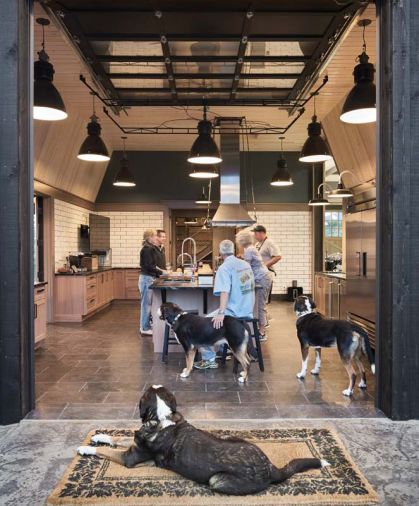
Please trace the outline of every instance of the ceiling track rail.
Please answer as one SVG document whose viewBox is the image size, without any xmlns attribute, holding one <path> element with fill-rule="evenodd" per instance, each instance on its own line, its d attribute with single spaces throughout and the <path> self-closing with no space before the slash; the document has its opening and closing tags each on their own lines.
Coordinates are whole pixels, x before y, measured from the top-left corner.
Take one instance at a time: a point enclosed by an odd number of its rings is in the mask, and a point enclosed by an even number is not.
<svg viewBox="0 0 419 506">
<path fill-rule="evenodd" d="M 119 110 L 128 107 L 144 106 L 165 107 L 172 107 L 173 105 L 186 106 L 203 106 L 204 104 L 208 106 L 269 106 L 287 110 L 293 108 L 294 112 L 298 109 L 303 107 L 328 83 L 328 76 L 325 75 L 321 84 L 306 98 L 301 100 L 297 99 L 293 100 L 273 98 L 262 99 L 258 98 L 235 98 L 234 100 L 213 98 L 209 97 L 192 99 L 186 99 L 178 98 L 177 103 L 174 105 L 172 99 L 168 98 L 156 99 L 148 99 L 144 98 L 134 99 L 131 98 L 127 99 L 122 98 L 112 99 L 101 95 L 89 84 L 84 76 L 80 74 L 79 78 L 82 83 L 107 107 Z M 286 89 L 276 88 L 239 88 L 239 92 L 253 92 L 253 90 L 260 91 L 262 90 L 274 93 Z M 215 88 L 210 90 L 199 88 L 194 90 L 211 94 L 211 92 L 228 91 L 230 88 Z M 167 89 L 154 89 L 142 88 L 146 91 L 149 90 L 170 93 Z M 186 93 L 192 89 L 189 88 L 177 88 L 178 92 Z M 141 92 L 141 88 L 135 91 Z M 119 89 L 124 91 L 124 88 Z"/>
</svg>

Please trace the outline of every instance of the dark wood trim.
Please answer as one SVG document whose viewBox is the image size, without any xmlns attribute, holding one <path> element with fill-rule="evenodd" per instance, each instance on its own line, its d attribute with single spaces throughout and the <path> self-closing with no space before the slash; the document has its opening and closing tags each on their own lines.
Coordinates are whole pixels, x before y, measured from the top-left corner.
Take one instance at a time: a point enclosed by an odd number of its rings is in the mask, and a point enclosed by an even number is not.
<svg viewBox="0 0 419 506">
<path fill-rule="evenodd" d="M 417 305 L 419 298 L 419 152 L 417 146 L 419 131 L 419 104 L 417 97 L 419 78 L 419 67 L 417 63 L 417 49 L 419 45 L 419 1 L 411 0 L 389 2 L 385 0 L 379 0 L 377 4 L 379 27 L 378 125 L 377 166 L 377 245 L 377 295 L 378 303 L 377 326 L 377 406 L 390 418 L 400 420 L 419 418 L 419 398 L 418 394 L 419 372 L 419 313 Z"/>
<path fill-rule="evenodd" d="M 38 179 L 34 177 L 34 188 L 35 192 L 41 195 L 52 197 L 65 202 L 93 211 L 95 210 L 95 203 L 77 196 L 71 193 L 53 186 Z"/>
<path fill-rule="evenodd" d="M 0 215 L 0 280 L 0 424 L 16 423 L 34 407 L 34 362 L 33 223 L 32 110 L 31 90 L 33 78 L 31 60 L 32 51 L 31 14 L 32 2 L 27 0 L 16 0 L 12 2 L 1 1 L 0 32 L 0 87 L 1 91 L 0 110 L 0 200 L 3 209 Z"/>
</svg>

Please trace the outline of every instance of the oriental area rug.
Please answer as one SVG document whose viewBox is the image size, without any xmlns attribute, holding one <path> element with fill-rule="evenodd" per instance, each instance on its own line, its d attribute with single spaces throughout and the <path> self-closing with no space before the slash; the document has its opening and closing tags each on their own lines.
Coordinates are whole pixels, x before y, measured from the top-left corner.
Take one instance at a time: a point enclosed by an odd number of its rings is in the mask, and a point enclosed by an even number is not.
<svg viewBox="0 0 419 506">
<path fill-rule="evenodd" d="M 192 482 L 170 471 L 147 465 L 129 469 L 105 459 L 101 459 L 95 456 L 76 456 L 67 469 L 63 477 L 47 500 L 48 505 L 153 506 L 222 506 L 317 505 L 340 506 L 376 504 L 378 500 L 377 495 L 356 465 L 335 432 L 329 429 L 296 428 L 280 429 L 241 430 L 209 430 L 214 434 L 221 437 L 235 436 L 245 439 L 259 446 L 277 467 L 281 467 L 294 458 L 316 457 L 327 460 L 331 466 L 295 475 L 283 483 L 272 485 L 264 491 L 253 495 L 241 496 L 227 496 L 212 492 L 209 487 Z M 134 435 L 134 431 L 126 429 L 101 429 L 89 433 L 82 444 L 90 444 L 91 436 L 97 432 L 106 433 L 114 437 L 128 438 Z"/>
</svg>

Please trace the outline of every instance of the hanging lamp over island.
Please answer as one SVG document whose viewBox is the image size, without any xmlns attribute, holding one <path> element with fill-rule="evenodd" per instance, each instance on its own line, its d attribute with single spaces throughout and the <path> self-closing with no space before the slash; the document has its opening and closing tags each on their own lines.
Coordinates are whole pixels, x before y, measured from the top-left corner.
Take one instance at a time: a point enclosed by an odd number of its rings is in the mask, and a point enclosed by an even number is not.
<svg viewBox="0 0 419 506">
<path fill-rule="evenodd" d="M 328 187 L 326 183 L 322 183 L 318 186 L 317 190 L 317 194 L 316 197 L 310 200 L 308 204 L 308 205 L 313 206 L 325 206 L 330 205 L 330 203 L 324 196 L 324 192 L 322 195 L 320 192 L 320 188 L 324 187 Z"/>
<path fill-rule="evenodd" d="M 346 170 L 339 174 L 339 179 L 337 188 L 328 193 L 328 199 L 332 199 L 349 198 L 353 196 L 353 192 L 349 189 L 344 188 L 342 181 L 342 178 L 343 174 L 351 174 L 353 177 L 354 175 L 351 171 L 347 170 Z"/>
<path fill-rule="evenodd" d="M 218 146 L 212 136 L 212 124 L 207 118 L 207 106 L 204 106 L 203 113 L 203 120 L 199 121 L 198 126 L 198 135 L 191 148 L 188 158 L 188 162 L 196 164 L 216 164 L 221 162 L 222 160 Z"/>
<path fill-rule="evenodd" d="M 107 148 L 100 135 L 101 133 L 101 126 L 98 121 L 98 118 L 95 113 L 95 105 L 94 101 L 95 93 L 92 91 L 93 103 L 93 113 L 87 126 L 88 135 L 81 146 L 77 158 L 84 161 L 97 162 L 109 161 L 110 157 Z"/>
<path fill-rule="evenodd" d="M 308 126 L 308 135 L 309 135 L 304 144 L 299 159 L 299 161 L 306 163 L 317 163 L 326 161 L 332 159 L 332 157 L 328 145 L 321 135 L 322 130 L 320 122 L 317 121 L 316 108 L 316 98 L 317 92 L 313 92 L 314 102 L 314 113 L 312 117 L 312 121 Z"/>
<path fill-rule="evenodd" d="M 116 174 L 113 182 L 113 186 L 122 187 L 135 187 L 136 185 L 134 177 L 132 173 L 129 169 L 128 159 L 126 152 L 125 142 L 127 138 L 125 135 L 120 138 L 123 140 L 123 155 L 120 161 L 120 168 Z"/>
<path fill-rule="evenodd" d="M 45 50 L 45 35 L 44 31 L 46 26 L 50 24 L 49 20 L 45 18 L 37 18 L 36 22 L 42 26 L 42 49 L 38 53 L 39 58 L 34 64 L 34 100 L 33 115 L 34 119 L 48 121 L 57 121 L 65 119 L 68 117 L 63 99 L 53 83 L 54 70 L 53 66 L 49 61 L 49 57 Z"/>
<path fill-rule="evenodd" d="M 294 184 L 290 174 L 287 167 L 287 163 L 284 157 L 283 152 L 283 139 L 286 137 L 279 137 L 281 144 L 281 151 L 280 158 L 277 162 L 277 169 L 273 176 L 270 185 L 280 187 L 285 187 L 290 186 Z"/>
<path fill-rule="evenodd" d="M 376 87 L 374 83 L 374 76 L 375 70 L 373 64 L 369 63 L 369 57 L 366 52 L 365 29 L 372 21 L 368 19 L 363 19 L 358 22 L 358 26 L 363 27 L 363 42 L 362 53 L 358 57 L 359 64 L 355 66 L 353 73 L 355 84 L 345 100 L 340 118 L 342 122 L 353 124 L 364 124 L 371 123 L 376 121 Z"/>
</svg>

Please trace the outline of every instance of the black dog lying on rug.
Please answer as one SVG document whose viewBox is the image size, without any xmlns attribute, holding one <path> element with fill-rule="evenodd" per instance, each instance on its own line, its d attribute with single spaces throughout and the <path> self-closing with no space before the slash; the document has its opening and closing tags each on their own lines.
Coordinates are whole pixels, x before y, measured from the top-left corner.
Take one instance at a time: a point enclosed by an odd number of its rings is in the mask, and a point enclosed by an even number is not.
<svg viewBox="0 0 419 506">
<path fill-rule="evenodd" d="M 268 458 L 257 446 L 238 438 L 219 438 L 205 431 L 197 429 L 188 423 L 177 410 L 175 396 L 161 385 L 154 385 L 145 392 L 140 401 L 140 414 L 143 424 L 139 431 L 135 432 L 134 440 L 129 447 L 124 450 L 112 449 L 104 447 L 82 446 L 77 450 L 80 455 L 94 455 L 107 458 L 129 468 L 148 461 L 153 461 L 156 466 L 174 471 L 184 477 L 202 484 L 208 484 L 213 491 L 233 495 L 242 495 L 254 493 L 264 490 L 271 484 L 282 482 L 297 473 L 311 469 L 316 469 L 329 465 L 326 461 L 314 458 L 294 459 L 281 469 L 275 467 Z M 112 437 L 104 434 L 97 434 L 91 438 L 94 443 L 114 444 Z"/>
</svg>

